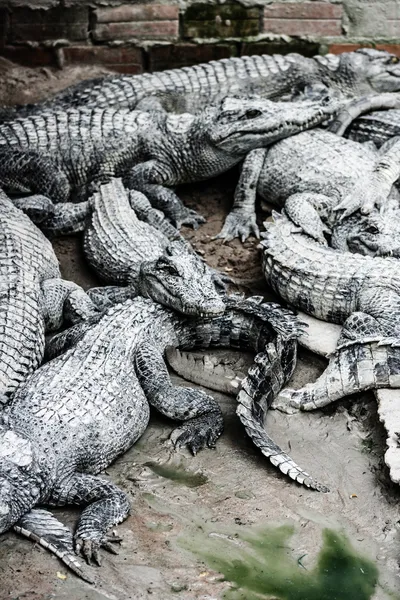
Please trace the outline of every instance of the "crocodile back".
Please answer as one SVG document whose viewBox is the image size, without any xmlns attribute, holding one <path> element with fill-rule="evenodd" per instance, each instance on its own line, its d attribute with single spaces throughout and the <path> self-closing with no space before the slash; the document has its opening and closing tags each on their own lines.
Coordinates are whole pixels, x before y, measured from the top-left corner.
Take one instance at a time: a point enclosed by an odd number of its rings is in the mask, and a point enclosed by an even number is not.
<svg viewBox="0 0 400 600">
<path fill-rule="evenodd" d="M 50 243 L 29 219 L 19 209 L 15 208 L 5 194 L 0 192 L 0 360 L 0 394 L 10 395 L 17 387 L 41 362 L 44 349 L 44 321 L 41 309 L 41 282 L 48 277 L 60 276 L 57 260 Z"/>
<path fill-rule="evenodd" d="M 19 387 L 8 408 L 8 421 L 14 430 L 22 433 L 35 442 L 44 450 L 55 454 L 60 470 L 65 466 L 70 470 L 77 468 L 82 472 L 97 473 L 133 444 L 146 428 L 149 417 L 149 406 L 136 376 L 134 361 L 135 350 L 144 340 L 148 341 L 154 335 L 165 336 L 173 342 L 172 313 L 153 303 L 139 298 L 135 300 L 129 300 L 110 309 L 99 322 L 89 329 L 75 346 L 60 356 L 41 366 Z"/>
<path fill-rule="evenodd" d="M 113 179 L 108 183 L 101 186 L 99 191 L 91 198 L 92 211 L 90 223 L 84 234 L 84 250 L 87 260 L 101 278 L 108 283 L 127 284 L 136 279 L 139 273 L 140 265 L 143 261 L 153 260 L 159 257 L 168 244 L 168 239 L 160 232 L 146 223 L 139 220 L 130 205 L 128 195 L 120 179 Z"/>
<path fill-rule="evenodd" d="M 0 145 L 47 152 L 55 152 L 62 146 L 79 142 L 83 144 L 90 141 L 100 140 L 108 135 L 123 135 L 124 139 L 129 138 L 135 139 L 141 125 L 148 123 L 151 118 L 151 114 L 125 110 L 107 109 L 89 109 L 75 109 L 65 110 L 47 111 L 0 124 Z"/>
<path fill-rule="evenodd" d="M 275 216 L 275 223 L 266 223 L 266 231 L 263 235 L 263 270 L 268 283 L 285 301 L 311 315 L 330 322 L 343 323 L 350 314 L 357 310 L 360 290 L 378 287 L 386 287 L 400 293 L 400 265 L 397 259 L 372 257 L 340 252 L 317 243 L 299 232 L 283 217 Z"/>
</svg>

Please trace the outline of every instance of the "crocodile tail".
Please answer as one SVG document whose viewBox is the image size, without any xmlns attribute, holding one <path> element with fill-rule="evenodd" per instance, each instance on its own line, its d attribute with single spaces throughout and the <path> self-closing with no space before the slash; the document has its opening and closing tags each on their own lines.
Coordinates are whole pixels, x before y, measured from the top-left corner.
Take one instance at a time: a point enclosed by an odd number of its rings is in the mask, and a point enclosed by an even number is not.
<svg viewBox="0 0 400 600">
<path fill-rule="evenodd" d="M 270 461 L 274 466 L 278 467 L 280 471 L 300 484 L 312 489 L 323 492 L 328 492 L 329 488 L 313 479 L 310 475 L 295 463 L 292 458 L 281 449 L 268 435 L 263 424 L 264 417 L 275 396 L 290 376 L 292 369 L 288 360 L 282 354 L 282 341 L 278 339 L 277 343 L 271 343 L 266 346 L 265 351 L 260 353 L 256 356 L 254 365 L 249 369 L 247 377 L 242 381 L 242 388 L 237 397 L 238 404 L 237 413 L 247 433 L 254 443 Z"/>
<path fill-rule="evenodd" d="M 41 509 L 33 509 L 25 515 L 14 525 L 13 529 L 18 533 L 37 543 L 54 554 L 71 570 L 77 575 L 89 583 L 94 583 L 93 579 L 85 570 L 77 558 L 73 546 L 73 539 L 71 531 L 60 522 L 48 511 Z"/>
<path fill-rule="evenodd" d="M 283 307 L 279 304 L 271 302 L 264 302 L 262 296 L 255 296 L 245 299 L 238 295 L 229 295 L 225 301 L 227 310 L 231 309 L 236 310 L 243 314 L 253 316 L 270 325 L 276 334 L 285 340 L 299 337 L 305 333 L 308 325 L 299 321 L 293 311 Z"/>
</svg>

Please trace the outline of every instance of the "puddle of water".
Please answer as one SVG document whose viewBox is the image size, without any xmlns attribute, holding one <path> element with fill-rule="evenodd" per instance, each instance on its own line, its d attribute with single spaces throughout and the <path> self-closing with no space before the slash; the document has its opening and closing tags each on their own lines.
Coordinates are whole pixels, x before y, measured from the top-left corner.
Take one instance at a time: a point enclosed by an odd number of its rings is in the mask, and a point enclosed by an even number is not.
<svg viewBox="0 0 400 600">
<path fill-rule="evenodd" d="M 330 529 L 323 529 L 323 546 L 317 558 L 317 564 L 309 571 L 303 564 L 307 556 L 294 558 L 291 554 L 288 544 L 294 529 L 288 525 L 276 528 L 270 528 L 244 534 L 239 532 L 232 536 L 232 542 L 228 536 L 201 538 L 192 537 L 179 540 L 180 545 L 198 556 L 214 569 L 223 574 L 225 580 L 234 585 L 223 597 L 227 600 L 257 600 L 274 598 L 278 600 L 371 600 L 378 584 L 379 572 L 374 563 L 354 550 L 345 535 Z"/>
<path fill-rule="evenodd" d="M 200 473 L 196 474 L 186 470 L 181 465 L 180 467 L 158 463 L 150 461 L 143 464 L 148 467 L 156 474 L 179 484 L 184 485 L 190 488 L 193 488 L 201 486 L 207 483 L 208 479 L 204 474 Z"/>
</svg>

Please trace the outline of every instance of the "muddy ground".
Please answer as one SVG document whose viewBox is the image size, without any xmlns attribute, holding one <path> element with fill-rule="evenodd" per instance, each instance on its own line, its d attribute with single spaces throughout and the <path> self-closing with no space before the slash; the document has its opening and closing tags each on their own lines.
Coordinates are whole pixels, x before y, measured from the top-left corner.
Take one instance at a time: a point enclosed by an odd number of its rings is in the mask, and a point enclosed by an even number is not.
<svg viewBox="0 0 400 600">
<path fill-rule="evenodd" d="M 330 486 L 327 495 L 304 489 L 288 480 L 265 461 L 248 439 L 235 414 L 235 398 L 215 393 L 225 415 L 225 431 L 215 451 L 206 450 L 193 457 L 185 450 L 174 451 L 167 438 L 175 425 L 153 413 L 149 427 L 139 442 L 104 474 L 130 494 L 133 506 L 131 516 L 115 530 L 124 538 L 117 557 L 104 552 L 102 568 L 88 567 L 97 579 L 96 586 L 85 583 L 66 570 L 58 560 L 39 547 L 9 532 L 0 537 L 0 599 L 40 600 L 53 598 L 66 600 L 135 599 L 173 600 L 255 599 L 318 600 L 358 600 L 400 598 L 400 554 L 399 489 L 390 483 L 383 463 L 384 433 L 377 417 L 373 395 L 357 396 L 328 410 L 290 416 L 271 411 L 266 422 L 271 436 L 317 479 Z M 185 228 L 184 233 L 211 264 L 235 278 L 253 292 L 268 294 L 262 279 L 257 241 L 222 243 L 212 238 L 220 229 L 231 202 L 237 173 L 233 172 L 215 180 L 180 189 L 182 199 L 207 217 L 207 223 L 195 232 Z M 0 103 L 35 101 L 79 79 L 99 74 L 91 68 L 60 71 L 23 69 L 4 64 L 0 65 Z M 79 237 L 54 241 L 64 276 L 88 287 L 99 283 L 83 261 Z M 298 387 L 316 378 L 324 367 L 324 361 L 304 351 L 301 355 L 293 384 Z M 80 511 L 56 510 L 57 516 L 73 528 Z M 267 215 L 259 211 L 260 222 Z M 176 383 L 185 383 L 174 375 Z"/>
</svg>

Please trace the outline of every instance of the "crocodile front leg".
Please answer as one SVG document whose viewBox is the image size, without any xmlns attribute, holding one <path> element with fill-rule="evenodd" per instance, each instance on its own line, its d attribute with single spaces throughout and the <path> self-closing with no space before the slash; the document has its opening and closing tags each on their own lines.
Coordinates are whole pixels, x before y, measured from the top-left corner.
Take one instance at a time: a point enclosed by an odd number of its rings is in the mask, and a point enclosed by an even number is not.
<svg viewBox="0 0 400 600">
<path fill-rule="evenodd" d="M 136 354 L 136 372 L 143 390 L 150 404 L 164 415 L 175 420 L 185 421 L 183 425 L 172 432 L 171 438 L 175 446 L 187 445 L 194 455 L 201 449 L 205 447 L 213 448 L 218 438 L 223 432 L 223 419 L 221 411 L 215 400 L 203 392 L 192 388 L 176 387 L 172 385 L 164 360 L 156 345 L 148 342 L 141 345 Z"/>
<path fill-rule="evenodd" d="M 258 179 L 266 158 L 268 150 L 263 147 L 250 151 L 243 163 L 239 181 L 235 191 L 233 207 L 231 211 L 226 218 L 224 225 L 220 233 L 215 237 L 222 239 L 227 242 L 239 236 L 243 243 L 252 233 L 259 239 L 259 229 L 256 223 L 256 216 L 255 207 Z"/>
<path fill-rule="evenodd" d="M 130 510 L 130 503 L 126 494 L 115 485 L 96 476 L 80 473 L 75 473 L 56 488 L 55 487 L 48 502 L 54 506 L 63 506 L 71 504 L 80 505 L 84 504 L 89 505 L 82 511 L 74 537 L 75 545 L 75 552 L 84 556 L 89 565 L 92 559 L 99 565 L 101 564 L 99 551 L 101 546 L 112 553 L 117 554 L 110 542 L 121 542 L 121 538 L 106 535 L 110 528 L 126 519 Z"/>
<path fill-rule="evenodd" d="M 63 202 L 67 201 L 70 193 L 70 186 L 66 176 L 48 156 L 42 156 L 35 152 L 1 147 L 0 152 L 0 187 L 13 193 L 26 193 L 41 194 L 57 202 Z"/>
<path fill-rule="evenodd" d="M 60 278 L 52 278 L 44 281 L 41 286 L 42 292 L 42 308 L 45 319 L 46 327 L 46 331 L 53 331 L 59 329 L 65 319 L 73 323 L 80 320 L 86 320 L 99 314 L 99 311 L 88 296 L 81 287 L 70 281 L 64 280 Z"/>
</svg>

